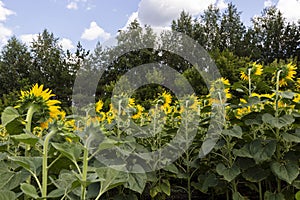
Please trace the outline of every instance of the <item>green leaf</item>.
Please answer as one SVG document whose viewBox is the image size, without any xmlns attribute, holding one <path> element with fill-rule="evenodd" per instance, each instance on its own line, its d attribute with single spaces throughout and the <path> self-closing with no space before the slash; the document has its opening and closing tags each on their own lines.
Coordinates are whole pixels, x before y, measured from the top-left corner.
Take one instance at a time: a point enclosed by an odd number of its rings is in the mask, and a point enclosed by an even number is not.
<svg viewBox="0 0 300 200">
<path fill-rule="evenodd" d="M 256 167 L 258 166 L 247 169 L 244 173 L 243 171 L 242 175 L 247 181 L 252 182 L 256 182 L 256 183 L 261 181 L 265 179 L 269 176 L 269 171 L 267 170 L 265 170 L 260 167 Z"/>
<path fill-rule="evenodd" d="M 62 143 L 64 144 L 58 143 L 51 143 L 53 147 L 57 150 L 64 156 L 71 160 L 71 161 L 76 162 L 79 160 L 82 150 L 81 146 L 77 145 L 79 144 Z"/>
<path fill-rule="evenodd" d="M 258 140 L 255 140 L 250 143 L 245 144 L 241 149 L 234 149 L 234 153 L 236 156 L 243 157 L 253 158 L 257 164 L 258 164 L 265 161 L 270 160 L 272 156 L 275 152 L 276 148 L 276 140 L 270 140 L 272 141 L 266 140 L 256 139 Z"/>
<path fill-rule="evenodd" d="M 178 172 L 178 169 L 175 164 L 171 164 L 163 168 L 164 170 L 175 174 L 178 174 L 179 170 Z"/>
<path fill-rule="evenodd" d="M 219 175 L 222 175 L 227 182 L 230 182 L 236 178 L 241 172 L 239 168 L 235 165 L 234 165 L 230 168 L 226 168 L 224 164 L 220 163 L 216 166 L 216 170 Z"/>
<path fill-rule="evenodd" d="M 160 186 L 156 186 L 150 189 L 150 195 L 153 199 L 159 192 L 160 194 L 161 190 Z"/>
<path fill-rule="evenodd" d="M 101 193 L 101 195 L 107 191 L 111 189 L 120 185 L 123 185 L 128 179 L 128 174 L 122 171 L 119 171 L 113 168 L 105 167 L 100 167 L 95 170 L 100 180 L 100 185 L 101 185 L 99 193 Z M 125 166 L 121 165 L 120 168 L 121 169 Z"/>
<path fill-rule="evenodd" d="M 300 134 L 297 132 L 293 134 L 285 133 L 283 133 L 282 136 L 285 141 L 290 142 L 300 143 Z"/>
<path fill-rule="evenodd" d="M 55 198 L 63 196 L 65 192 L 65 190 L 61 188 L 53 190 L 47 195 L 47 198 Z"/>
<path fill-rule="evenodd" d="M 233 137 L 236 137 L 240 139 L 242 139 L 243 131 L 242 133 L 242 128 L 240 126 L 236 125 L 234 125 L 232 129 L 225 130 L 222 132 L 225 136 L 226 135 Z"/>
<path fill-rule="evenodd" d="M 268 191 L 266 191 L 264 195 L 264 200 L 285 200 L 285 198 L 283 194 L 281 193 L 279 193 L 275 194 Z"/>
<path fill-rule="evenodd" d="M 17 197 L 15 193 L 11 191 L 7 190 L 0 190 L 0 199 L 3 200 L 13 200 L 17 199 Z"/>
<path fill-rule="evenodd" d="M 279 129 L 285 126 L 292 124 L 295 120 L 293 116 L 291 115 L 285 115 L 281 117 L 278 118 L 268 113 L 265 113 L 262 117 L 263 122 L 264 122 L 272 126 L 272 127 L 279 128 Z"/>
<path fill-rule="evenodd" d="M 42 157 L 21 157 L 15 156 L 17 157 L 9 157 L 9 159 L 15 162 L 21 166 L 25 169 L 34 173 L 35 174 L 37 173 L 38 167 L 39 169 L 42 165 Z"/>
<path fill-rule="evenodd" d="M 34 198 L 35 199 L 39 198 L 39 196 L 37 192 L 35 187 L 33 185 L 26 183 L 22 183 L 21 185 L 21 189 L 23 192 L 24 193 L 27 195 L 29 195 L 29 196 Z"/>
<path fill-rule="evenodd" d="M 22 143 L 28 144 L 32 146 L 33 146 L 38 142 L 39 138 L 33 135 L 27 134 L 18 134 L 20 135 L 15 135 L 11 136 L 11 138 L 19 142 L 24 142 Z"/>
<path fill-rule="evenodd" d="M 15 108 L 11 107 L 7 107 L 2 113 L 1 117 L 2 125 L 5 126 L 9 123 L 13 121 L 19 117 L 20 116 L 18 112 Z"/>
<path fill-rule="evenodd" d="M 289 99 L 293 99 L 295 94 L 294 92 L 288 91 L 284 91 L 279 93 L 283 98 Z"/>
<path fill-rule="evenodd" d="M 167 194 L 169 197 L 171 193 L 171 189 L 170 182 L 168 180 L 164 179 L 163 179 L 160 185 L 160 187 L 163 193 Z"/>
<path fill-rule="evenodd" d="M 218 184 L 218 180 L 215 174 L 205 174 L 203 175 L 199 175 L 198 178 L 198 183 L 192 182 L 192 186 L 197 189 L 204 193 L 206 193 L 208 191 L 209 187 L 214 187 Z"/>
<path fill-rule="evenodd" d="M 132 190 L 137 192 L 141 194 L 143 192 L 147 182 L 147 175 L 144 173 L 129 173 L 128 176 L 128 178 L 124 186 L 125 187 Z"/>
<path fill-rule="evenodd" d="M 232 199 L 235 200 L 244 200 L 245 198 L 238 192 L 234 192 L 232 196 Z"/>
<path fill-rule="evenodd" d="M 273 162 L 271 165 L 271 169 L 274 174 L 280 179 L 285 181 L 290 184 L 298 177 L 299 173 L 299 168 L 297 164 L 297 163 L 292 162 L 288 162 L 285 164 L 277 162 Z"/>
</svg>

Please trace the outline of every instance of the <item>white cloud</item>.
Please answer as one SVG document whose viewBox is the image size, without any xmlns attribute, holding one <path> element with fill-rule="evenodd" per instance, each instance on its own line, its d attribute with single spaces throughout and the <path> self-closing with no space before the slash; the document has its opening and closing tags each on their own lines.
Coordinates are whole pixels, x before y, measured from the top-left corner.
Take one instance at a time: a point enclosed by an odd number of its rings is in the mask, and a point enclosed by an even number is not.
<svg viewBox="0 0 300 200">
<path fill-rule="evenodd" d="M 126 30 L 127 26 L 128 28 L 130 24 L 135 20 L 137 20 L 141 25 L 141 23 L 138 17 L 138 12 L 133 12 L 128 18 L 128 19 L 125 26 L 119 30 Z"/>
<path fill-rule="evenodd" d="M 67 8 L 68 9 L 73 10 L 77 10 L 78 8 L 77 2 L 71 2 L 66 6 Z"/>
<path fill-rule="evenodd" d="M 8 39 L 10 38 L 8 37 L 11 37 L 13 33 L 11 32 L 13 31 L 3 25 L 4 24 L 0 23 L 0 47 L 1 47 L 6 44 Z"/>
<path fill-rule="evenodd" d="M 4 7 L 4 4 L 1 0 L 0 2 L 0 21 L 6 21 L 7 17 L 7 16 L 15 14 L 15 12 Z"/>
<path fill-rule="evenodd" d="M 95 21 L 93 21 L 90 23 L 90 27 L 84 30 L 83 34 L 81 36 L 82 39 L 89 40 L 94 40 L 98 38 L 100 39 L 107 40 L 111 37 L 110 33 L 105 32 L 103 28 L 99 27 Z"/>
<path fill-rule="evenodd" d="M 268 7 L 272 6 L 273 4 L 272 0 L 265 0 L 264 2 L 264 6 L 265 8 Z"/>
<path fill-rule="evenodd" d="M 37 40 L 38 36 L 38 34 L 24 34 L 20 36 L 20 40 L 28 46 L 30 46 L 33 41 L 36 40 Z"/>
<path fill-rule="evenodd" d="M 277 4 L 277 8 L 282 12 L 284 17 L 290 22 L 298 22 L 296 21 L 300 20 L 300 11 L 299 13 L 300 7 L 300 1 L 298 0 L 279 0 Z"/>
<path fill-rule="evenodd" d="M 139 4 L 138 13 L 138 17 L 143 24 L 147 24 L 153 26 L 169 26 L 172 20 L 177 18 L 182 11 L 184 10 L 192 15 L 198 15 L 206 9 L 209 5 L 217 3 L 217 0 L 162 0 L 142 0 Z"/>
<path fill-rule="evenodd" d="M 13 33 L 12 30 L 7 27 L 2 23 L 0 23 L 0 47 L 1 47 L 6 44 L 9 37 L 11 37 Z M 0 22 L 4 22 L 6 21 L 8 16 L 11 15 L 15 14 L 15 12 L 4 7 L 4 3 L 1 1 L 0 2 Z"/>
<path fill-rule="evenodd" d="M 60 39 L 58 43 L 60 44 L 58 45 L 61 45 L 63 50 L 65 51 L 68 50 L 74 49 L 74 46 L 71 40 L 66 38 L 61 38 L 63 39 Z"/>
<path fill-rule="evenodd" d="M 216 2 L 216 7 L 220 9 L 221 10 L 225 9 L 229 6 L 228 5 L 224 0 L 218 0 L 217 4 Z"/>
</svg>

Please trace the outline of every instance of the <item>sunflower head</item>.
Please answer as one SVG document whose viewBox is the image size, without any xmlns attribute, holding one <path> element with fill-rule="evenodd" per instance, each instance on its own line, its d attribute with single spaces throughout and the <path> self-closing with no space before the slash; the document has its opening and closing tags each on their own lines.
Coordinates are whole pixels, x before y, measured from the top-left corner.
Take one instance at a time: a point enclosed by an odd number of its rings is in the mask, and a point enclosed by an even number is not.
<svg viewBox="0 0 300 200">
<path fill-rule="evenodd" d="M 254 76 L 258 76 L 262 75 L 263 71 L 263 66 L 259 64 L 255 64 L 257 63 L 255 62 L 251 64 L 250 65 L 250 66 L 244 70 L 240 72 L 240 78 L 243 80 L 247 80 L 245 81 L 249 80 L 249 74 L 252 78 Z"/>
<path fill-rule="evenodd" d="M 100 99 L 95 105 L 95 111 L 98 113 L 102 110 L 103 106 L 104 105 L 102 100 Z"/>
<path fill-rule="evenodd" d="M 230 83 L 228 79 L 222 78 L 220 78 L 213 82 L 211 87 L 210 89 L 210 93 L 208 96 L 210 99 L 210 104 L 213 103 L 220 103 L 226 100 L 227 99 L 231 98 L 232 96 L 230 92 Z"/>
<path fill-rule="evenodd" d="M 17 105 L 16 108 L 20 108 L 21 109 L 26 110 L 31 106 L 35 106 L 36 109 L 35 114 L 36 119 L 41 122 L 41 126 L 45 128 L 47 127 L 48 123 L 52 121 L 53 119 L 64 118 L 65 116 L 65 112 L 60 109 L 62 108 L 58 105 L 62 103 L 58 100 L 52 99 L 49 98 L 56 96 L 52 92 L 52 91 L 48 89 L 44 89 L 44 86 L 42 85 L 35 84 L 30 90 L 26 91 L 21 91 L 21 95 Z"/>
<path fill-rule="evenodd" d="M 277 75 L 280 71 L 279 78 L 279 86 L 282 87 L 287 85 L 289 81 L 293 81 L 294 78 L 297 73 L 296 71 L 297 67 L 291 63 L 284 65 L 278 68 L 275 72 L 273 76 L 273 81 L 275 82 L 277 79 Z"/>
</svg>

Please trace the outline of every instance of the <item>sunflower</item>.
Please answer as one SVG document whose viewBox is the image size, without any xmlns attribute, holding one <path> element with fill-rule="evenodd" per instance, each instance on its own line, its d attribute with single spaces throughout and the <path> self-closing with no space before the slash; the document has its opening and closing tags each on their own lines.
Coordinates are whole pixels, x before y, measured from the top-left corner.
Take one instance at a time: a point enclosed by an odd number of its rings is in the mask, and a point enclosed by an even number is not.
<svg viewBox="0 0 300 200">
<path fill-rule="evenodd" d="M 143 110 L 144 112 L 144 107 L 143 107 L 140 105 L 136 105 L 136 112 L 132 117 L 132 119 L 138 119 L 141 117 Z"/>
<path fill-rule="evenodd" d="M 300 94 L 298 93 L 294 95 L 293 101 L 297 103 L 300 103 Z"/>
<path fill-rule="evenodd" d="M 98 113 L 102 110 L 103 106 L 104 105 L 102 100 L 99 100 L 95 105 L 95 111 Z"/>
<path fill-rule="evenodd" d="M 115 119 L 115 115 L 116 111 L 113 106 L 114 105 L 110 104 L 110 108 L 109 111 L 104 115 L 106 115 L 106 119 L 109 124 L 111 124 L 114 119 Z"/>
<path fill-rule="evenodd" d="M 230 85 L 231 85 L 228 79 L 224 78 L 219 78 L 213 83 L 211 88 L 210 89 L 210 94 L 206 97 L 210 98 L 210 104 L 213 103 L 220 103 L 221 100 L 225 100 L 225 98 L 228 99 L 232 98 L 232 96 L 230 92 Z"/>
<path fill-rule="evenodd" d="M 279 71 L 280 71 L 279 78 L 279 85 L 280 87 L 285 86 L 287 85 L 288 81 L 293 81 L 297 72 L 296 71 L 297 67 L 291 63 L 284 65 L 277 70 L 275 72 L 273 77 L 273 81 L 276 81 L 277 77 L 276 77 Z"/>
<path fill-rule="evenodd" d="M 259 76 L 262 75 L 263 71 L 263 66 L 259 64 L 255 64 L 257 63 L 255 62 L 251 64 L 250 67 L 249 67 L 245 70 L 240 72 L 240 78 L 243 80 L 249 80 L 249 73 L 250 75 L 250 76 L 255 75 L 255 76 Z"/>
<path fill-rule="evenodd" d="M 43 128 L 47 128 L 49 123 L 55 119 L 64 118 L 65 116 L 65 112 L 61 110 L 61 106 L 57 105 L 62 103 L 58 100 L 54 100 L 49 98 L 56 96 L 53 94 L 51 90 L 47 89 L 44 90 L 44 86 L 42 85 L 35 84 L 29 91 L 21 91 L 21 95 L 17 105 L 16 108 L 27 109 L 28 109 L 33 106 L 35 107 L 35 115 L 40 117 L 38 118 L 41 118 L 37 121 L 42 121 L 40 125 Z"/>
</svg>

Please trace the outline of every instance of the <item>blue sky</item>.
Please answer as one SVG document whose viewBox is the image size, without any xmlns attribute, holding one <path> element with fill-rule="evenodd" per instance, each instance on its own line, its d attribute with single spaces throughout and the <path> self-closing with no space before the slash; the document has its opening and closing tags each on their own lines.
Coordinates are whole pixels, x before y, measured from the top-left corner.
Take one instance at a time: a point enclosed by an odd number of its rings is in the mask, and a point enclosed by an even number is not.
<svg viewBox="0 0 300 200">
<path fill-rule="evenodd" d="M 103 42 L 108 39 L 115 36 L 118 30 L 123 28 L 133 19 L 137 18 L 141 24 L 148 24 L 160 28 L 169 26 L 171 20 L 176 18 L 183 9 L 196 16 L 202 13 L 205 8 L 210 4 L 215 4 L 223 11 L 227 3 L 233 2 L 242 13 L 241 17 L 245 24 L 249 26 L 251 17 L 260 14 L 264 7 L 272 5 L 276 5 L 283 13 L 286 18 L 290 21 L 297 21 L 300 17 L 300 0 L 201 0 L 0 0 L 0 46 L 3 46 L 10 37 L 14 35 L 24 42 L 29 44 L 36 35 L 46 29 L 54 33 L 55 36 L 60 38 L 60 42 L 64 48 L 73 50 L 79 40 L 85 49 L 93 49 L 97 41 Z"/>
</svg>

